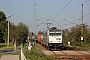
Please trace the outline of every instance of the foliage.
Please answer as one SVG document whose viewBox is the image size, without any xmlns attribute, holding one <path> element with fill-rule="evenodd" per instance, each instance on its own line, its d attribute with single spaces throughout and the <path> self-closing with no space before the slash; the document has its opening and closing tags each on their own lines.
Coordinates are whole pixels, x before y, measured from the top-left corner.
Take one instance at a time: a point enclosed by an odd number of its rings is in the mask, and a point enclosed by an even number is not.
<svg viewBox="0 0 90 60">
<path fill-rule="evenodd" d="M 39 31 L 38 34 L 43 34 L 43 32 L 41 31 Z"/>
<path fill-rule="evenodd" d="M 90 33 L 89 26 L 85 24 L 83 24 L 83 33 L 84 31 L 83 35 L 84 39 L 85 40 L 81 41 L 82 31 L 81 33 L 82 29 L 82 25 L 76 25 L 76 26 L 69 29 L 67 29 L 63 30 L 63 36 L 64 42 L 66 45 L 68 41 L 73 42 L 74 45 L 80 45 L 81 42 L 84 42 L 84 44 L 89 43 L 90 43 Z M 78 44 L 76 43 L 79 42 Z"/>
<path fill-rule="evenodd" d="M 32 32 L 28 31 L 28 36 L 30 37 L 32 34 Z"/>
<path fill-rule="evenodd" d="M 31 50 L 25 50 L 24 53 L 27 60 L 55 60 L 55 59 L 45 56 L 40 50 L 39 48 L 34 46 Z"/>
<path fill-rule="evenodd" d="M 86 39 L 87 41 L 85 42 L 90 44 L 90 29 L 86 35 Z"/>
<path fill-rule="evenodd" d="M 20 43 L 22 40 L 23 44 L 25 42 L 27 37 L 28 37 L 28 28 L 25 24 L 24 25 L 21 21 L 16 27 L 14 31 L 15 39 L 19 41 Z"/>
<path fill-rule="evenodd" d="M 0 54 L 0 58 L 2 55 L 3 54 Z"/>
<path fill-rule="evenodd" d="M 0 11 L 0 21 L 5 21 L 6 19 L 5 13 L 2 11 Z"/>
<path fill-rule="evenodd" d="M 13 39 L 13 35 L 15 38 L 15 40 L 17 40 L 21 41 L 21 38 L 24 42 L 28 35 L 28 27 L 24 24 L 21 22 L 16 26 L 15 27 L 14 23 L 9 23 L 10 26 L 10 30 L 9 28 L 10 32 L 10 39 L 9 39 L 11 43 Z M 8 31 L 7 28 L 8 30 L 8 23 L 7 25 L 8 22 L 5 20 L 7 19 L 4 12 L 2 11 L 0 11 L 0 42 L 4 42 L 8 39 L 7 38 L 8 33 L 7 35 Z"/>
<path fill-rule="evenodd" d="M 8 29 L 6 27 L 7 25 L 5 13 L 2 11 L 0 11 L 0 42 L 4 42 L 4 39 L 3 39 L 5 36 L 5 31 Z"/>
<path fill-rule="evenodd" d="M 6 44 L 4 43 L 0 43 L 0 48 L 2 48 L 6 46 Z"/>
<path fill-rule="evenodd" d="M 3 28 L 1 24 L 0 25 L 0 41 L 3 40 L 3 30 L 2 32 Z"/>
</svg>

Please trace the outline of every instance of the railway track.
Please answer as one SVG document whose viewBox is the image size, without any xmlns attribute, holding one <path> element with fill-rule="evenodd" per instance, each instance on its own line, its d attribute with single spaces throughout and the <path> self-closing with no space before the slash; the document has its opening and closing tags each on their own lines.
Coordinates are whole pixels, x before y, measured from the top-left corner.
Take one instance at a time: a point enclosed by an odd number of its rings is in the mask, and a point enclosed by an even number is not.
<svg viewBox="0 0 90 60">
<path fill-rule="evenodd" d="M 55 58 L 57 60 L 90 60 L 90 51 L 84 51 L 70 50 L 53 50 L 51 51 L 42 46 L 43 45 L 37 44 L 41 49 L 43 53 L 47 56 L 49 56 Z"/>
<path fill-rule="evenodd" d="M 83 52 L 87 52 L 85 51 L 80 52 L 82 51 L 71 51 L 65 50 L 67 51 L 52 51 L 53 54 L 54 52 L 54 58 L 58 60 L 90 60 L 90 56 L 88 52 L 88 54 L 82 54 Z"/>
</svg>

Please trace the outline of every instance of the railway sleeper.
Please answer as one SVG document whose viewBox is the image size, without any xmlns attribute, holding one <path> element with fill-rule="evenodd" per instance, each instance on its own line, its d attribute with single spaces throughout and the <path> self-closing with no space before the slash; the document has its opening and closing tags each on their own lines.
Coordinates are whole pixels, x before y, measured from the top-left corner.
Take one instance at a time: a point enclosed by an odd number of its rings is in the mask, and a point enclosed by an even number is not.
<svg viewBox="0 0 90 60">
<path fill-rule="evenodd" d="M 88 60 L 90 59 L 82 58 L 78 58 L 66 56 L 62 56 L 58 57 L 55 57 L 56 60 Z"/>
<path fill-rule="evenodd" d="M 67 58 L 63 57 L 61 58 L 54 58 L 57 60 L 76 60 L 72 58 Z"/>
<path fill-rule="evenodd" d="M 56 56 L 58 57 L 53 57 L 57 60 L 90 60 L 90 58 L 80 57 L 79 58 L 71 56 Z"/>
</svg>

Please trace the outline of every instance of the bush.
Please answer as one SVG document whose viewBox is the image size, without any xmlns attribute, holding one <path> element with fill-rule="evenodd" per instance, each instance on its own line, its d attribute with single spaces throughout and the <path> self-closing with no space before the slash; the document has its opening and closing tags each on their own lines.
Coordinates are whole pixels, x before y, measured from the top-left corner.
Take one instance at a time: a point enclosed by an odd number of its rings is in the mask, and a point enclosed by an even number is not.
<svg viewBox="0 0 90 60">
<path fill-rule="evenodd" d="M 5 47 L 7 45 L 4 43 L 0 43 L 0 48 Z"/>
<path fill-rule="evenodd" d="M 0 58 L 2 55 L 3 54 L 0 54 Z"/>
<path fill-rule="evenodd" d="M 27 60 L 54 60 L 54 59 L 46 56 L 39 50 L 40 49 L 34 46 L 29 52 L 29 50 L 25 50 L 24 53 Z"/>
</svg>

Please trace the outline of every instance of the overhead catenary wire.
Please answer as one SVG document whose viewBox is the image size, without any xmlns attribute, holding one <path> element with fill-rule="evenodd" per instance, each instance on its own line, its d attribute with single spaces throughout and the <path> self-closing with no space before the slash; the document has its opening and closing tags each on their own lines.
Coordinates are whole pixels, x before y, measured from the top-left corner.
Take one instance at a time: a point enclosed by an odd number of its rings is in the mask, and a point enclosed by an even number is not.
<svg viewBox="0 0 90 60">
<path fill-rule="evenodd" d="M 68 0 L 66 0 L 64 4 L 63 4 L 61 8 L 59 8 L 59 9 L 52 17 L 45 21 L 40 23 L 41 24 L 36 25 L 38 26 L 48 21 L 53 18 L 56 13 L 60 11 L 60 10 L 65 4 Z"/>
<path fill-rule="evenodd" d="M 62 19 L 70 23 L 75 24 L 77 23 L 72 22 L 77 20 L 81 20 L 79 18 L 74 20 L 73 21 L 69 21 L 70 20 Z M 90 15 L 90 13 L 87 14 L 82 17 L 85 17 L 89 15 Z M 81 17 L 80 16 L 80 18 L 81 18 Z"/>
<path fill-rule="evenodd" d="M 70 22 L 68 23 L 77 24 L 72 22 L 76 20 L 80 20 L 81 19 L 76 19 L 72 21 L 66 20 L 67 17 L 68 17 L 78 9 L 81 5 L 76 9 L 74 11 L 65 18 L 64 19 L 64 20 Z M 83 4 L 87 3 L 89 1 L 90 1 L 90 0 L 89 0 L 88 0 L 83 3 Z M 90 13 L 87 14 L 83 16 L 84 17 L 90 14 Z M 81 17 L 80 16 L 80 18 L 81 18 Z"/>
<path fill-rule="evenodd" d="M 53 18 L 60 10 L 66 3 L 68 0 L 66 0 L 62 5 L 57 11 L 50 19 L 54 19 Z"/>
<path fill-rule="evenodd" d="M 81 7 L 81 5 L 78 6 L 78 7 L 67 16 L 63 19 L 65 19 L 75 12 L 75 11 Z M 83 4 L 87 3 L 89 1 L 90 1 L 90 0 L 88 0 L 84 2 L 83 3 Z"/>
<path fill-rule="evenodd" d="M 75 11 L 81 7 L 81 5 L 79 6 L 67 16 L 65 19 L 75 12 Z"/>
<path fill-rule="evenodd" d="M 69 21 L 68 22 L 76 25 L 76 23 L 74 23 L 68 20 L 64 19 L 65 21 Z"/>
<path fill-rule="evenodd" d="M 48 19 L 43 22 L 35 26 L 36 27 L 40 25 L 45 23 L 46 22 L 50 20 Z"/>
<path fill-rule="evenodd" d="M 65 19 L 69 17 L 71 15 L 82 6 L 80 4 L 78 7 L 67 16 L 63 19 Z M 76 20 L 77 20 L 77 19 L 76 18 Z M 60 20 L 60 22 L 61 22 L 61 21 Z M 73 22 L 73 21 L 72 20 L 72 22 Z"/>
<path fill-rule="evenodd" d="M 89 0 L 88 0 L 83 3 L 83 4 L 87 3 L 89 1 L 90 1 L 90 0 Z"/>
<path fill-rule="evenodd" d="M 90 13 L 86 14 L 82 17 L 85 17 L 89 15 L 90 15 Z M 81 17 L 79 17 L 79 18 L 72 21 L 72 22 L 76 20 L 80 20 Z"/>
<path fill-rule="evenodd" d="M 81 5 L 78 6 L 78 7 L 67 16 L 64 18 L 65 21 L 67 17 L 68 17 L 74 13 L 75 11 L 81 7 Z M 79 18 L 72 21 L 69 21 L 67 18 L 67 21 L 70 23 L 75 24 L 77 24 L 72 22 L 80 19 Z M 90 0 L 88 0 L 82 3 L 85 4 L 89 1 L 90 1 Z M 89 13 L 84 16 L 84 17 L 90 14 L 90 13 Z M 88 10 L 89 10 L 89 9 L 88 8 Z M 62 20 L 61 19 L 61 21 L 62 21 Z"/>
<path fill-rule="evenodd" d="M 89 15 L 90 15 L 90 13 L 87 14 L 83 16 L 85 17 Z"/>
<path fill-rule="evenodd" d="M 54 19 L 52 19 L 52 21 L 56 19 L 65 9 L 71 2 L 73 0 L 69 0 L 71 1 L 60 11 L 62 12 L 60 12 L 56 15 Z"/>
<path fill-rule="evenodd" d="M 72 0 L 62 9 L 62 11 L 60 13 L 59 10 L 56 12 L 59 12 L 54 18 L 53 20 L 52 18 L 52 21 L 56 19 L 64 10 L 71 2 Z M 68 15 L 65 19 L 74 13 L 81 5 L 78 7 Z M 42 21 L 39 25 L 38 23 L 38 26 L 46 22 L 47 21 L 49 21 L 51 19 L 47 20 L 43 22 Z M 83 3 L 87 3 L 89 1 L 90 1 L 90 0 L 87 0 L 87 1 Z M 66 0 L 64 4 L 67 2 Z"/>
</svg>

